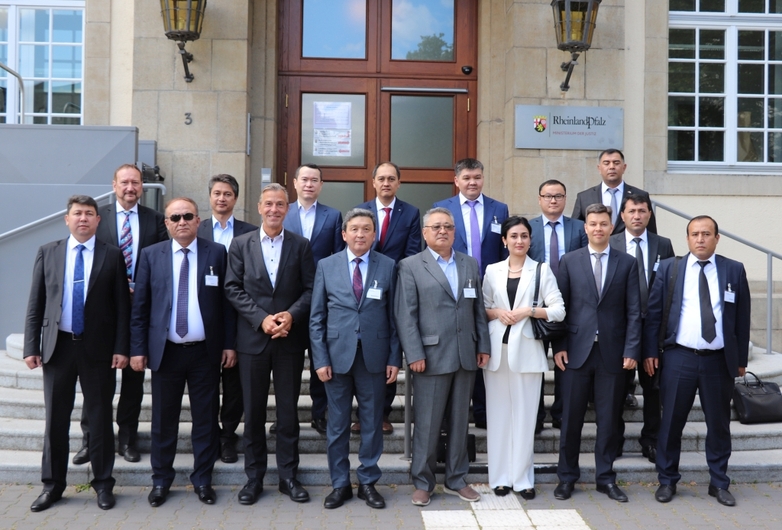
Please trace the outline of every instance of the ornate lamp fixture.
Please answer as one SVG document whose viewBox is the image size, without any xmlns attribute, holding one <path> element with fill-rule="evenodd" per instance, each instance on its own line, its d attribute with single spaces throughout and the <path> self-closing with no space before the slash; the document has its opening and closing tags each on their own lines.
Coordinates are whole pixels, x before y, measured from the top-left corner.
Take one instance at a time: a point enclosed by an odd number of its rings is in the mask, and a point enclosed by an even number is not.
<svg viewBox="0 0 782 530">
<path fill-rule="evenodd" d="M 193 60 L 193 54 L 185 51 L 185 42 L 199 39 L 202 28 L 204 12 L 206 7 L 207 0 L 160 0 L 162 14 L 166 36 L 170 39 L 176 41 L 183 61 L 186 82 L 191 82 L 194 78 L 188 67 L 188 63 Z"/>
<path fill-rule="evenodd" d="M 580 53 L 590 49 L 598 10 L 601 0 L 553 0 L 551 4 L 554 14 L 557 43 L 560 50 L 571 52 L 571 61 L 562 63 L 561 69 L 567 73 L 566 80 L 560 85 L 561 91 L 567 91 L 569 87 L 569 81 Z"/>
</svg>

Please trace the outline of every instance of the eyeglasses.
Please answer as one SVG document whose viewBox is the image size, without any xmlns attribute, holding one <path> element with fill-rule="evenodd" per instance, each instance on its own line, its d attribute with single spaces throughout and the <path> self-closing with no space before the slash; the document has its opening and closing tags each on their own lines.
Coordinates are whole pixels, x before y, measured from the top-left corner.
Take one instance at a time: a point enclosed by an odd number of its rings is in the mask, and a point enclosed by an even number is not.
<svg viewBox="0 0 782 530">
<path fill-rule="evenodd" d="M 435 232 L 438 232 L 444 229 L 445 231 L 450 232 L 454 230 L 455 229 L 455 225 L 451 224 L 437 224 L 435 225 L 431 225 L 427 226 L 425 225 L 424 227 L 429 229 Z"/>
<path fill-rule="evenodd" d="M 178 223 L 182 218 L 186 221 L 191 221 L 195 218 L 195 214 L 193 213 L 186 213 L 184 214 L 173 214 L 168 217 L 169 220 L 174 223 Z"/>
<path fill-rule="evenodd" d="M 567 196 L 563 194 L 557 194 L 555 195 L 538 195 L 546 202 L 551 202 L 552 200 L 561 201 Z"/>
</svg>

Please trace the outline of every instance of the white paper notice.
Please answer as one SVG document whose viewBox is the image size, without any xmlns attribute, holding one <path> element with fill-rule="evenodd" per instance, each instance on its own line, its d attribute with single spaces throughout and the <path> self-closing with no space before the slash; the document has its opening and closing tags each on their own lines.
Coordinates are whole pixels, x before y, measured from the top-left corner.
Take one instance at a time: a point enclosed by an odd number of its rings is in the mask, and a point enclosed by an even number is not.
<svg viewBox="0 0 782 530">
<path fill-rule="evenodd" d="M 352 134 L 351 119 L 351 102 L 313 102 L 313 156 L 328 157 L 351 157 L 351 138 Z"/>
</svg>

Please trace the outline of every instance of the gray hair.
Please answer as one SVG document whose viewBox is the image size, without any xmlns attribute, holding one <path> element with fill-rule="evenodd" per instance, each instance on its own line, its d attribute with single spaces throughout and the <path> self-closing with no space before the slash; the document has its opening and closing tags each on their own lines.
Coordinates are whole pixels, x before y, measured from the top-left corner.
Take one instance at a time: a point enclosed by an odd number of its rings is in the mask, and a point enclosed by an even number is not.
<svg viewBox="0 0 782 530">
<path fill-rule="evenodd" d="M 347 226 L 350 221 L 355 218 L 360 217 L 366 217 L 371 219 L 373 226 L 373 228 L 376 232 L 377 226 L 375 215 L 371 211 L 367 209 L 357 208 L 353 208 L 347 212 L 344 218 L 342 225 L 342 231 L 347 231 Z"/>
<path fill-rule="evenodd" d="M 423 219 L 423 225 L 426 226 L 431 215 L 436 214 L 443 214 L 447 215 L 450 219 L 452 224 L 455 223 L 453 214 L 449 209 L 442 207 L 436 207 L 429 210 L 424 214 Z"/>
<path fill-rule="evenodd" d="M 280 191 L 284 193 L 286 198 L 286 202 L 289 201 L 289 198 L 287 190 L 285 187 L 278 183 L 272 183 L 267 185 L 263 188 L 261 193 L 259 197 L 259 204 L 262 200 L 263 194 L 267 192 Z"/>
</svg>

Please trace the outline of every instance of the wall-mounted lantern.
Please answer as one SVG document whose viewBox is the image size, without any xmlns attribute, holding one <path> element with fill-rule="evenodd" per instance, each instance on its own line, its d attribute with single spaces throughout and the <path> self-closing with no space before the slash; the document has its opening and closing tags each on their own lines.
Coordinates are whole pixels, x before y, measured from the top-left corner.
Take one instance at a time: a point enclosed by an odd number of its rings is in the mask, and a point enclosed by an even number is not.
<svg viewBox="0 0 782 530">
<path fill-rule="evenodd" d="M 188 83 L 195 78 L 189 70 L 188 65 L 193 59 L 193 54 L 185 51 L 185 42 L 199 39 L 202 28 L 204 13 L 208 0 L 161 0 L 161 12 L 164 24 L 165 34 L 168 38 L 177 42 L 182 59 L 185 72 L 185 78 Z"/>
<path fill-rule="evenodd" d="M 601 0 L 553 0 L 551 4 L 554 13 L 555 27 L 558 49 L 571 53 L 571 61 L 562 63 L 561 69 L 567 73 L 566 80 L 560 85 L 561 91 L 567 91 L 569 87 L 569 82 L 573 69 L 577 62 L 578 55 L 590 48 L 595 27 L 598 10 Z"/>
</svg>

